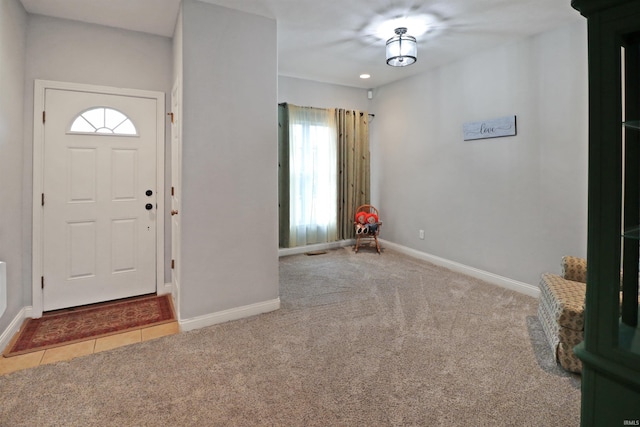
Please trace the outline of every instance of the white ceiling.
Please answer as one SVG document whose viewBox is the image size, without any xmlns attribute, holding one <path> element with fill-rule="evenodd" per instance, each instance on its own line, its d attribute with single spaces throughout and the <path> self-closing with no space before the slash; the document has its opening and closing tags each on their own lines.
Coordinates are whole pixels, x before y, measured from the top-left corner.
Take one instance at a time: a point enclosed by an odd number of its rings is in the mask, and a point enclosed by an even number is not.
<svg viewBox="0 0 640 427">
<path fill-rule="evenodd" d="M 281 75 L 364 88 L 372 88 L 410 76 L 492 47 L 584 19 L 570 5 L 570 0 L 202 0 L 217 5 L 276 19 L 278 31 L 278 71 Z M 172 37 L 180 0 L 21 0 L 27 12 L 139 31 L 168 37 Z M 410 67 L 396 68 L 386 65 L 384 56 L 385 40 L 375 37 L 372 26 L 387 19 L 428 13 L 438 18 L 438 23 L 433 30 L 418 38 L 418 61 Z M 366 81 L 359 78 L 361 73 L 369 73 L 372 77 Z"/>
</svg>

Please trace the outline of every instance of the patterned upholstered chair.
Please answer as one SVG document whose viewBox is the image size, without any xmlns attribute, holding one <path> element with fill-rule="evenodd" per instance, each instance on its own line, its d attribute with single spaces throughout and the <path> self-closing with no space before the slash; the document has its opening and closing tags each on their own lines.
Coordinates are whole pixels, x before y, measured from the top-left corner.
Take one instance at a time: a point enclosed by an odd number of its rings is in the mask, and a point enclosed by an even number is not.
<svg viewBox="0 0 640 427">
<path fill-rule="evenodd" d="M 555 359 L 566 370 L 577 373 L 582 372 L 582 363 L 574 354 L 573 347 L 582 342 L 584 335 L 584 307 L 586 288 L 586 276 L 587 268 L 585 259 L 565 255 L 562 259 L 562 276 L 546 273 L 541 276 L 540 287 L 540 297 L 538 309 L 538 315 L 547 339 L 553 351 Z"/>
</svg>

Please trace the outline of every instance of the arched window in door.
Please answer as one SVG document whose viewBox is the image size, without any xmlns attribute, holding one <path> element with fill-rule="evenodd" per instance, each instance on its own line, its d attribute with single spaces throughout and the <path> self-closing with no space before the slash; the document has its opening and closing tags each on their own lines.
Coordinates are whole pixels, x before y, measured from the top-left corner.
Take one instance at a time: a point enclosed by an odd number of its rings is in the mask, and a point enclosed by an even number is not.
<svg viewBox="0 0 640 427">
<path fill-rule="evenodd" d="M 69 133 L 92 134 L 116 135 L 129 136 L 138 136 L 136 128 L 131 119 L 121 112 L 112 108 L 104 107 L 93 107 L 85 111 L 77 116 L 72 123 L 69 129 Z"/>
</svg>

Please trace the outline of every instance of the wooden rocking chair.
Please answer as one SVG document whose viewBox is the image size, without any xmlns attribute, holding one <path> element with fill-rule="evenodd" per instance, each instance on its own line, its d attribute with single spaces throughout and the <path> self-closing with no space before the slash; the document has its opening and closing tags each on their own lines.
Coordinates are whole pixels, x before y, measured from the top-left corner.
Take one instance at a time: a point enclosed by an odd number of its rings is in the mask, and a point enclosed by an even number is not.
<svg viewBox="0 0 640 427">
<path fill-rule="evenodd" d="M 367 204 L 359 206 L 356 210 L 356 217 L 358 216 L 357 214 L 363 212 L 366 214 L 375 214 L 378 219 L 377 222 L 373 223 L 375 226 L 374 231 L 365 233 L 360 231 L 360 233 L 356 232 L 356 241 L 355 252 L 357 253 L 360 247 L 361 241 L 363 239 L 374 239 L 377 251 L 380 255 L 381 251 L 380 244 L 379 245 L 378 237 L 382 223 L 379 218 L 379 212 L 374 206 Z M 358 221 L 354 221 L 354 226 L 357 230 L 360 224 Z"/>
</svg>

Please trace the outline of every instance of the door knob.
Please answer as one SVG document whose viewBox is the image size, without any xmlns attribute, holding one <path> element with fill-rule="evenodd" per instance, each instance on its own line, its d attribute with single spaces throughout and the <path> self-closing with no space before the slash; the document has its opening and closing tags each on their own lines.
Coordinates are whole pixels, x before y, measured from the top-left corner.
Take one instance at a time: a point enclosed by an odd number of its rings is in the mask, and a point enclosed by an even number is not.
<svg viewBox="0 0 640 427">
<path fill-rule="evenodd" d="M 150 196 L 148 197 L 152 196 L 153 192 L 152 190 L 146 190 L 145 194 L 147 195 L 145 196 Z"/>
<path fill-rule="evenodd" d="M 171 210 L 171 212 L 170 212 L 173 217 L 175 215 L 178 214 L 178 210 Z"/>
<path fill-rule="evenodd" d="M 153 207 L 154 206 L 150 203 L 149 203 L 145 205 L 145 209 L 147 210 L 151 210 Z"/>
</svg>

